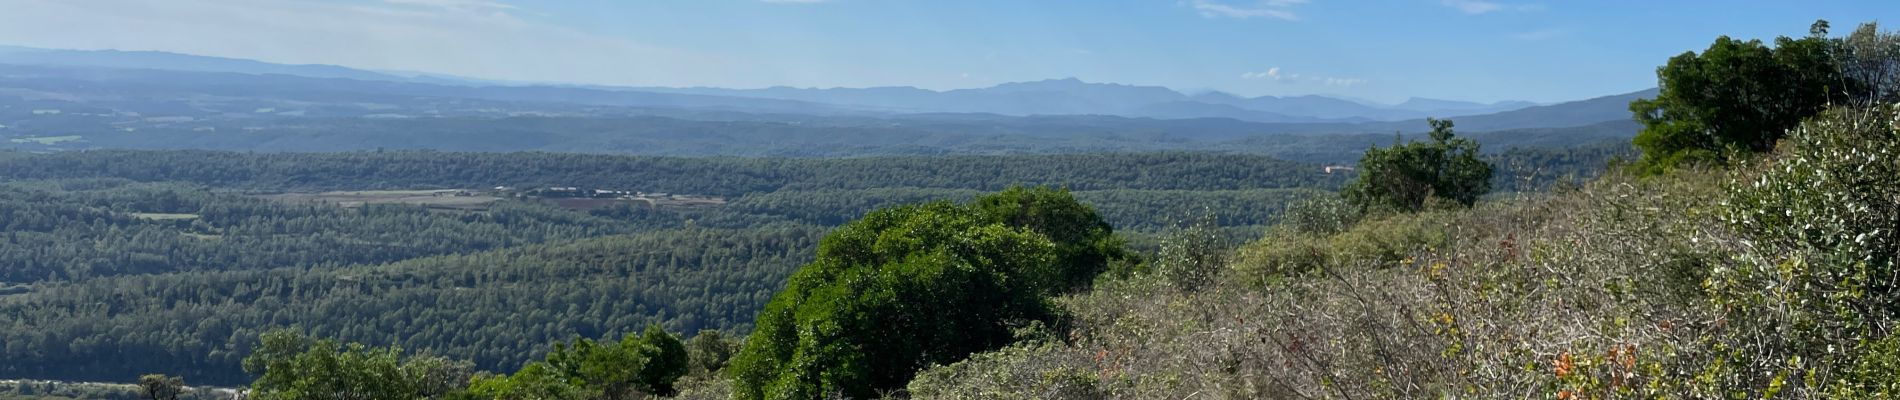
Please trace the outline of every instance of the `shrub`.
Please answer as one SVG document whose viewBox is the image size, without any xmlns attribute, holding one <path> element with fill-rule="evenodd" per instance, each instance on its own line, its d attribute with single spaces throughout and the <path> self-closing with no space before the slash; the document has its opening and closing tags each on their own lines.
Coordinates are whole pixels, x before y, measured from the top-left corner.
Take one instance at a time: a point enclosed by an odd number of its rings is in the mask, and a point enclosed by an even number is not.
<svg viewBox="0 0 1900 400">
<path fill-rule="evenodd" d="M 1047 298 L 1092 280 L 1123 252 L 1100 216 L 1062 190 L 1017 188 L 961 206 L 943 202 L 879 210 L 834 231 L 822 241 L 816 260 L 795 272 L 786 288 L 766 306 L 745 346 L 728 368 L 735 381 L 735 398 L 811 398 L 836 395 L 862 399 L 904 388 L 916 372 L 930 365 L 955 362 L 974 352 L 998 348 L 1014 341 L 1017 328 L 1056 320 Z"/>
<path fill-rule="evenodd" d="M 1441 198 L 1466 206 L 1474 204 L 1479 197 L 1490 190 L 1493 168 L 1478 157 L 1479 144 L 1468 139 L 1456 138 L 1452 131 L 1453 123 L 1448 120 L 1427 119 L 1432 128 L 1429 142 L 1395 143 L 1390 148 L 1370 148 L 1359 162 L 1360 175 L 1341 192 L 1346 199 L 1361 210 L 1413 212 L 1426 208 L 1428 198 Z"/>
<path fill-rule="evenodd" d="M 1191 292 L 1196 291 L 1213 283 L 1227 266 L 1228 254 L 1232 251 L 1217 228 L 1212 217 L 1208 215 L 1170 234 L 1163 242 L 1153 261 L 1155 271 L 1179 290 Z"/>
<path fill-rule="evenodd" d="M 1711 271 L 1709 289 L 1725 323 L 1715 337 L 1716 345 L 1729 350 L 1719 359 L 1735 373 L 1722 385 L 1758 393 L 1780 391 L 1801 397 L 1825 392 L 1828 382 L 1812 382 L 1796 378 L 1848 373 L 1891 350 L 1882 342 L 1891 341 L 1895 317 L 1900 315 L 1900 271 L 1895 271 L 1895 257 L 1900 254 L 1900 184 L 1900 134 L 1893 109 L 1834 109 L 1790 132 L 1790 142 L 1756 169 L 1736 172 L 1722 217 L 1730 229 L 1743 236 L 1747 250 L 1736 254 L 1731 265 Z"/>
<path fill-rule="evenodd" d="M 1335 196 L 1317 196 L 1289 206 L 1283 215 L 1280 225 L 1296 233 L 1310 235 L 1329 235 L 1341 232 L 1358 222 L 1362 216 L 1358 209 L 1341 197 Z"/>
<path fill-rule="evenodd" d="M 373 348 L 357 343 L 341 344 L 332 340 L 311 338 L 293 330 L 276 330 L 263 334 L 252 354 L 244 359 L 243 366 L 247 372 L 260 375 L 251 388 L 256 399 L 348 398 L 374 399 L 391 398 L 444 398 L 458 395 L 466 385 L 473 370 L 472 363 L 431 356 L 403 356 L 401 348 Z"/>
</svg>

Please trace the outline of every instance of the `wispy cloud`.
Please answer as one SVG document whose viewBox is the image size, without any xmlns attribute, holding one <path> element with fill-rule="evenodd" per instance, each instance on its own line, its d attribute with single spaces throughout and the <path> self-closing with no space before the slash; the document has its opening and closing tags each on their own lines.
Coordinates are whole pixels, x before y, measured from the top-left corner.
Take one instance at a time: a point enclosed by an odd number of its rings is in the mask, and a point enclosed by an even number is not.
<svg viewBox="0 0 1900 400">
<path fill-rule="evenodd" d="M 1359 78 L 1347 78 L 1311 75 L 1287 72 L 1276 66 L 1262 71 L 1241 73 L 1240 78 L 1251 80 L 1267 80 L 1284 83 L 1299 83 L 1318 84 L 1330 86 L 1350 87 L 1368 83 L 1368 80 Z"/>
<path fill-rule="evenodd" d="M 1299 16 L 1292 11 L 1293 6 L 1305 4 L 1308 0 L 1264 0 L 1245 5 L 1235 5 L 1213 0 L 1192 0 L 1187 3 L 1202 16 L 1206 18 L 1225 18 L 1246 19 L 1262 17 L 1293 21 L 1299 20 Z"/>
<path fill-rule="evenodd" d="M 461 11 L 504 11 L 518 9 L 515 6 L 494 1 L 478 0 L 382 0 L 386 3 L 396 5 L 404 5 L 428 7 Z"/>
<path fill-rule="evenodd" d="M 1441 4 L 1466 14 L 1477 15 L 1501 11 L 1529 11 L 1540 10 L 1542 6 L 1534 4 L 1510 4 L 1487 0 L 1441 0 Z"/>
</svg>

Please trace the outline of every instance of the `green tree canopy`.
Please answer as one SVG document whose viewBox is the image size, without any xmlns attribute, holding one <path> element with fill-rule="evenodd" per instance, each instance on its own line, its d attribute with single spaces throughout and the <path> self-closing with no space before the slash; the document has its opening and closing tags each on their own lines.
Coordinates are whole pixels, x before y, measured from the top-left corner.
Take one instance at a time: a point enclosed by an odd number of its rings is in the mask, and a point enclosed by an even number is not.
<svg viewBox="0 0 1900 400">
<path fill-rule="evenodd" d="M 656 324 L 648 326 L 642 334 L 627 334 L 618 342 L 576 338 L 570 343 L 557 343 L 543 361 L 530 363 L 511 376 L 477 376 L 470 385 L 470 392 L 487 398 L 504 399 L 575 399 L 579 398 L 612 399 L 637 398 L 636 393 L 670 396 L 675 393 L 674 384 L 688 369 L 687 348 L 678 338 Z"/>
<path fill-rule="evenodd" d="M 1701 53 L 1689 52 L 1673 57 L 1657 71 L 1660 93 L 1656 98 L 1633 101 L 1630 108 L 1644 128 L 1633 143 L 1645 153 L 1637 165 L 1646 173 L 1658 173 L 1686 163 L 1722 161 L 1730 152 L 1760 152 L 1772 149 L 1785 132 L 1805 118 L 1821 111 L 1830 100 L 1830 90 L 1845 90 L 1852 85 L 1843 79 L 1834 56 L 1835 43 L 1825 38 L 1825 26 L 1817 23 L 1811 36 L 1799 39 L 1779 37 L 1772 48 L 1759 40 L 1742 41 L 1722 36 Z"/>
<path fill-rule="evenodd" d="M 264 400 L 339 399 L 430 399 L 450 396 L 461 392 L 473 371 L 472 364 L 433 356 L 403 357 L 401 348 L 372 348 L 359 343 L 341 344 L 332 340 L 311 338 L 295 330 L 281 329 L 262 334 L 252 355 L 243 360 L 245 371 L 260 376 L 252 385 L 253 397 Z"/>
<path fill-rule="evenodd" d="M 152 400 L 177 400 L 184 391 L 185 387 L 182 378 L 160 374 L 149 374 L 141 376 L 138 382 L 142 398 Z"/>
<path fill-rule="evenodd" d="M 1478 158 L 1479 144 L 1468 139 L 1455 137 L 1451 120 L 1427 119 L 1432 128 L 1429 142 L 1394 143 L 1392 147 L 1368 149 L 1359 164 L 1360 176 L 1343 190 L 1343 196 L 1360 209 L 1380 209 L 1409 212 L 1423 209 L 1430 198 L 1439 198 L 1469 206 L 1490 189 L 1493 167 Z"/>
<path fill-rule="evenodd" d="M 1047 296 L 1071 287 L 1105 268 L 1105 261 L 1122 255 L 1099 216 L 1061 189 L 1015 189 L 977 199 L 970 207 L 941 202 L 879 210 L 835 231 L 822 241 L 817 259 L 796 272 L 785 289 L 769 303 L 731 368 L 739 398 L 812 398 L 838 394 L 862 399 L 904 387 L 916 371 L 930 365 L 952 363 L 974 352 L 998 348 L 1013 340 L 1012 329 L 1037 321 L 1053 322 L 1054 313 Z"/>
</svg>

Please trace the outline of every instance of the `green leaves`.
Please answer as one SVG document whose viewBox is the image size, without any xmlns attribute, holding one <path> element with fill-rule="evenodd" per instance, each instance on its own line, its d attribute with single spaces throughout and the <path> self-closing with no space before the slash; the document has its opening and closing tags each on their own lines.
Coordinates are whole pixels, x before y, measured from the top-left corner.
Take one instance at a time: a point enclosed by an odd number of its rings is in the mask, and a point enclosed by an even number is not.
<svg viewBox="0 0 1900 400">
<path fill-rule="evenodd" d="M 1014 327 L 1055 318 L 1047 296 L 1080 287 L 1106 268 L 1106 262 L 1125 256 L 1107 224 L 1093 211 L 1062 190 L 1015 188 L 978 199 L 967 207 L 941 202 L 879 210 L 833 232 L 822 243 L 817 260 L 801 269 L 759 317 L 757 328 L 729 369 L 737 384 L 736 395 L 741 398 L 813 398 L 839 394 L 855 398 L 875 397 L 882 391 L 901 389 L 923 367 L 957 361 L 971 353 L 998 348 L 1012 341 Z"/>
<path fill-rule="evenodd" d="M 186 390 L 182 378 L 157 374 L 149 374 L 140 377 L 138 384 L 144 399 L 155 400 L 177 400 L 181 394 Z"/>
<path fill-rule="evenodd" d="M 402 357 L 401 348 L 373 348 L 357 343 L 344 345 L 331 340 L 315 340 L 293 330 L 276 330 L 264 334 L 252 355 L 244 360 L 246 371 L 261 375 L 251 386 L 257 399 L 353 399 L 438 398 L 459 392 L 473 371 L 471 364 L 427 356 Z"/>
<path fill-rule="evenodd" d="M 674 384 L 688 369 L 687 349 L 678 338 L 656 325 L 650 325 L 642 334 L 627 334 L 617 342 L 577 338 L 570 343 L 557 343 L 544 361 L 530 364 L 512 376 L 479 377 L 471 385 L 471 393 L 497 399 L 555 399 L 578 398 L 623 399 L 636 397 L 635 392 L 666 396 L 676 393 Z"/>
<path fill-rule="evenodd" d="M 1740 41 L 1723 36 L 1701 53 L 1687 52 L 1672 58 L 1657 71 L 1660 89 L 1658 98 L 1632 101 L 1631 112 L 1645 128 L 1633 141 L 1645 153 L 1637 168 L 1646 173 L 1659 173 L 1682 165 L 1719 162 L 1734 152 L 1761 152 L 1771 150 L 1787 129 L 1822 110 L 1830 100 L 1830 89 L 1839 91 L 1847 87 L 1834 58 L 1835 41 L 1817 35 L 1799 39 L 1778 38 L 1772 48 L 1758 40 Z"/>
<path fill-rule="evenodd" d="M 1360 162 L 1360 176 L 1343 190 L 1344 197 L 1362 210 L 1380 210 L 1415 212 L 1424 209 L 1429 198 L 1444 199 L 1468 207 L 1491 188 L 1492 166 L 1478 158 L 1479 144 L 1468 139 L 1456 138 L 1452 131 L 1453 123 L 1448 120 L 1427 119 L 1433 129 L 1428 142 L 1396 143 L 1392 147 L 1368 149 Z"/>
</svg>

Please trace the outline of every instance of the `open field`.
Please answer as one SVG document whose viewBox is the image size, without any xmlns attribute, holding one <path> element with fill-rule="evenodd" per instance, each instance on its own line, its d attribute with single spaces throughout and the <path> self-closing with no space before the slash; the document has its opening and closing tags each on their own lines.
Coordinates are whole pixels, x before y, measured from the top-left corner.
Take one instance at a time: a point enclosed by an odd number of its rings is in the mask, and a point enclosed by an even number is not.
<svg viewBox="0 0 1900 400">
<path fill-rule="evenodd" d="M 337 191 L 317 193 L 286 193 L 257 196 L 264 199 L 289 203 L 323 203 L 334 204 L 345 207 L 357 207 L 369 204 L 404 204 L 419 205 L 432 208 L 463 210 L 484 210 L 493 203 L 504 199 L 484 194 L 457 195 L 469 191 L 453 189 L 441 189 L 439 190 L 394 190 L 372 191 Z"/>
<path fill-rule="evenodd" d="M 156 221 L 179 220 L 188 220 L 200 218 L 199 214 L 177 213 L 131 213 L 130 215 L 137 218 Z"/>
</svg>

